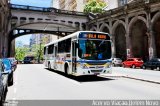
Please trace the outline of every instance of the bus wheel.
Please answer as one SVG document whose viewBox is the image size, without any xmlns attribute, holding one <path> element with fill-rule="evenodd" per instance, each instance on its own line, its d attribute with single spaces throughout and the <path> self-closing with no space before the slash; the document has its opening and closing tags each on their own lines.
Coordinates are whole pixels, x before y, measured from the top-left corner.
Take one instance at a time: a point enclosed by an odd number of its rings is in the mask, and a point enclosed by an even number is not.
<svg viewBox="0 0 160 106">
<path fill-rule="evenodd" d="M 48 69 L 51 69 L 51 65 L 49 61 L 48 65 Z"/>
<path fill-rule="evenodd" d="M 122 64 L 122 67 L 125 68 L 125 66 L 126 65 Z"/>
<path fill-rule="evenodd" d="M 133 64 L 131 67 L 134 69 L 137 67 Z"/>
<path fill-rule="evenodd" d="M 142 69 L 146 69 L 146 66 L 144 65 L 143 64 Z"/>
<path fill-rule="evenodd" d="M 160 67 L 157 66 L 156 70 L 157 68 L 157 71 L 160 71 Z"/>
<path fill-rule="evenodd" d="M 65 74 L 68 75 L 69 68 L 67 64 L 65 64 Z"/>
</svg>

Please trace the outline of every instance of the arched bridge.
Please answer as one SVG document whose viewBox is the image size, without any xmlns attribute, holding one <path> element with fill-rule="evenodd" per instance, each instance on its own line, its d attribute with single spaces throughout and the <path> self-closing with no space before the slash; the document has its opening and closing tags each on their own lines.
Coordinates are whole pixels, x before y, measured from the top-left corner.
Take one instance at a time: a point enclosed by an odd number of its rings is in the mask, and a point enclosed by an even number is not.
<svg viewBox="0 0 160 106">
<path fill-rule="evenodd" d="M 12 4 L 10 5 L 12 17 L 11 18 L 11 29 L 12 27 L 10 39 L 11 41 L 17 37 L 22 36 L 20 35 L 28 34 L 33 32 L 38 33 L 51 33 L 56 34 L 60 36 L 64 36 L 65 35 L 61 33 L 69 33 L 74 32 L 78 30 L 85 30 L 86 28 L 87 16 L 81 12 L 71 11 L 62 10 L 54 8 L 49 8 L 35 7 L 31 6 L 19 5 Z M 18 31 L 14 31 L 14 30 L 18 30 Z M 22 31 L 19 31 L 20 29 Z"/>
<path fill-rule="evenodd" d="M 40 33 L 45 33 L 52 34 L 60 36 L 64 36 L 68 34 L 68 33 L 72 33 L 79 30 L 85 30 L 86 28 L 86 22 L 88 22 L 88 20 L 87 15 L 83 14 L 82 12 L 70 11 L 62 10 L 54 8 L 48 8 L 38 7 L 28 6 L 22 5 L 10 4 L 11 14 L 11 28 L 9 36 L 9 40 L 8 49 L 8 56 L 14 56 L 14 48 L 15 43 L 11 41 L 13 41 L 16 37 L 22 36 L 27 34 Z"/>
</svg>

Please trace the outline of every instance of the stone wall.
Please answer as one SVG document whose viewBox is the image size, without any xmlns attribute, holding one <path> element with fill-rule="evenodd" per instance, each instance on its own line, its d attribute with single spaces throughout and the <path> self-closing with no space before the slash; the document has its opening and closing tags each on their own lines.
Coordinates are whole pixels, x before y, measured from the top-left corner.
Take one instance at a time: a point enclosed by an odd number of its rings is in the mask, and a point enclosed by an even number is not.
<svg viewBox="0 0 160 106">
<path fill-rule="evenodd" d="M 1 0 L 0 5 L 0 58 L 5 57 L 7 56 L 8 52 L 8 35 L 10 27 L 9 24 L 10 26 L 10 12 L 8 0 Z"/>
</svg>

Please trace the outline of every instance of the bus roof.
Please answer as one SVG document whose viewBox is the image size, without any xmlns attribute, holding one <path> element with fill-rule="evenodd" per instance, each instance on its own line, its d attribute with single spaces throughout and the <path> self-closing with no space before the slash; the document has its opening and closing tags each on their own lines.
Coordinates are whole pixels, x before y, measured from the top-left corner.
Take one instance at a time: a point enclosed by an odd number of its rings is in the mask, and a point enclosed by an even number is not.
<svg viewBox="0 0 160 106">
<path fill-rule="evenodd" d="M 108 33 L 97 31 L 78 31 L 76 32 L 75 32 L 66 36 L 59 39 L 51 42 L 45 45 L 45 47 L 58 42 L 61 41 L 62 41 L 69 38 L 76 36 L 78 36 L 79 33 L 84 32 L 98 33 L 102 33 L 110 35 Z"/>
</svg>

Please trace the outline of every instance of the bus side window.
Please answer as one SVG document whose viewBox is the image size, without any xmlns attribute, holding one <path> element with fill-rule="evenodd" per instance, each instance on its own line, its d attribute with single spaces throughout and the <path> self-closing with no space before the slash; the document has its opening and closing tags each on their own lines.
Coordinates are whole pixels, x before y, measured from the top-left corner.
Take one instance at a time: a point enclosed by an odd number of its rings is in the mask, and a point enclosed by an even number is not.
<svg viewBox="0 0 160 106">
<path fill-rule="evenodd" d="M 46 47 L 44 47 L 44 55 L 46 55 Z"/>
<path fill-rule="evenodd" d="M 71 46 L 71 37 L 69 40 L 68 38 L 65 42 L 65 52 L 70 52 Z"/>
<path fill-rule="evenodd" d="M 48 54 L 53 54 L 53 50 L 54 46 L 53 44 L 49 46 L 48 49 Z"/>
<path fill-rule="evenodd" d="M 65 49 L 64 43 L 65 45 L 64 41 L 62 41 L 58 43 L 58 53 L 63 53 Z"/>
</svg>

